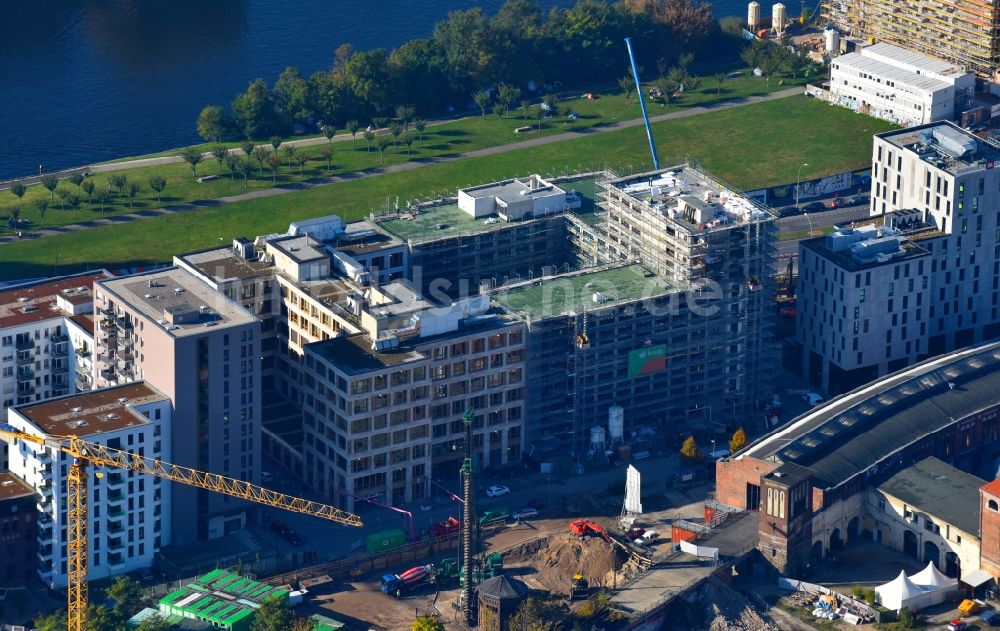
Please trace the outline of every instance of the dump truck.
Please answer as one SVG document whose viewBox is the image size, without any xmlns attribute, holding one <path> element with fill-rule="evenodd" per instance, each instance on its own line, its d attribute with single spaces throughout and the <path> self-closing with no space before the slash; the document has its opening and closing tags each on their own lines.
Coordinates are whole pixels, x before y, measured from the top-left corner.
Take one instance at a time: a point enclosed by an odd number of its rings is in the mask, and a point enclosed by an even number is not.
<svg viewBox="0 0 1000 631">
<path fill-rule="evenodd" d="M 399 597 L 406 591 L 434 577 L 434 570 L 433 565 L 427 565 L 414 567 L 400 574 L 387 574 L 383 576 L 380 585 L 380 589 L 387 594 Z"/>
<path fill-rule="evenodd" d="M 581 574 L 574 574 L 571 578 L 570 600 L 580 600 L 589 598 L 589 581 Z"/>
</svg>

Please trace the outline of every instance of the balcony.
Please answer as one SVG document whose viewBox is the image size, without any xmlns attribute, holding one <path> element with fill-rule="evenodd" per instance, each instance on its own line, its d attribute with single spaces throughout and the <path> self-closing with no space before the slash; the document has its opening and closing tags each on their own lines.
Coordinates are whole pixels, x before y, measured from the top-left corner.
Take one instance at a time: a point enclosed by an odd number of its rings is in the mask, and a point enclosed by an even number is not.
<svg viewBox="0 0 1000 631">
<path fill-rule="evenodd" d="M 52 357 L 67 357 L 69 353 L 69 345 L 66 343 L 62 343 L 60 344 L 53 344 L 51 348 L 50 353 Z"/>
<path fill-rule="evenodd" d="M 37 511 L 47 513 L 48 510 L 52 503 L 51 497 L 43 496 L 37 500 L 36 505 Z"/>
<path fill-rule="evenodd" d="M 47 545 L 38 547 L 37 554 L 41 566 L 45 561 L 51 562 L 53 553 L 53 545 Z"/>
<path fill-rule="evenodd" d="M 114 554 L 108 554 L 108 562 L 109 566 L 113 569 L 119 569 L 124 568 L 127 560 L 126 555 L 119 553 Z"/>
<path fill-rule="evenodd" d="M 34 363 L 34 357 L 33 353 L 27 352 L 18 352 L 16 358 L 16 365 L 20 367 L 21 366 L 26 366 L 30 365 Z"/>
<path fill-rule="evenodd" d="M 60 343 L 64 343 L 69 341 L 69 336 L 63 333 L 58 333 L 50 336 L 50 341 L 57 344 Z"/>
<path fill-rule="evenodd" d="M 16 378 L 18 382 L 27 382 L 32 380 L 35 374 L 33 369 L 29 366 L 22 366 L 24 367 L 19 367 L 16 374 Z"/>
<path fill-rule="evenodd" d="M 112 518 L 118 518 L 124 516 L 124 511 L 121 506 L 116 504 L 109 507 L 108 512 L 108 516 Z"/>
<path fill-rule="evenodd" d="M 108 539 L 108 545 L 109 549 L 114 550 L 119 550 L 124 549 L 125 545 L 123 537 L 114 537 Z"/>
<path fill-rule="evenodd" d="M 125 475 L 119 472 L 115 472 L 108 475 L 106 479 L 107 485 L 110 487 L 118 487 L 125 483 L 126 480 Z M 117 501 L 114 497 L 111 501 Z"/>
<path fill-rule="evenodd" d="M 15 348 L 20 351 L 21 350 L 26 350 L 33 349 L 35 345 L 34 340 L 30 339 L 18 339 L 15 343 Z"/>
<path fill-rule="evenodd" d="M 108 530 L 111 533 L 118 533 L 123 532 L 124 529 L 121 521 L 114 521 L 110 522 L 109 521 Z"/>
<path fill-rule="evenodd" d="M 29 396 L 35 394 L 35 389 L 34 385 L 30 384 L 23 385 L 19 383 L 16 393 L 18 397 Z"/>
<path fill-rule="evenodd" d="M 115 488 L 110 490 L 108 494 L 108 500 L 112 502 L 120 502 L 125 499 L 124 494 L 119 488 Z"/>
<path fill-rule="evenodd" d="M 53 529 L 51 525 L 43 526 L 39 524 L 38 529 L 37 538 L 40 543 L 45 542 L 51 541 L 53 533 Z"/>
</svg>

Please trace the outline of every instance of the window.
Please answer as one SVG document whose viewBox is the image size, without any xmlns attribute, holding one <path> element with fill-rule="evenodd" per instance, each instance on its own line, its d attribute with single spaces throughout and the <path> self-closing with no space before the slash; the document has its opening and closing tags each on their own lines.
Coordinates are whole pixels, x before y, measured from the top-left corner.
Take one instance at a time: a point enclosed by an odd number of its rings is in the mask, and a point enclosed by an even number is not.
<svg viewBox="0 0 1000 631">
<path fill-rule="evenodd" d="M 1000 506 L 998 506 L 998 504 L 996 500 L 992 499 L 988 501 L 988 508 L 994 511 L 1000 511 Z"/>
</svg>

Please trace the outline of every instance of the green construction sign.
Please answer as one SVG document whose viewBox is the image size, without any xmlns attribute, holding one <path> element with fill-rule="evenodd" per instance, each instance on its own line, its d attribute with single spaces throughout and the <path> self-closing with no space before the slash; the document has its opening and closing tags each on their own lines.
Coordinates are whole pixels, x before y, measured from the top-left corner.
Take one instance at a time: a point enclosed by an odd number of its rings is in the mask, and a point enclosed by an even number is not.
<svg viewBox="0 0 1000 631">
<path fill-rule="evenodd" d="M 645 375 L 649 375 L 661 372 L 666 369 L 666 345 L 660 344 L 641 348 L 629 352 L 628 359 L 628 374 L 629 378 Z"/>
</svg>

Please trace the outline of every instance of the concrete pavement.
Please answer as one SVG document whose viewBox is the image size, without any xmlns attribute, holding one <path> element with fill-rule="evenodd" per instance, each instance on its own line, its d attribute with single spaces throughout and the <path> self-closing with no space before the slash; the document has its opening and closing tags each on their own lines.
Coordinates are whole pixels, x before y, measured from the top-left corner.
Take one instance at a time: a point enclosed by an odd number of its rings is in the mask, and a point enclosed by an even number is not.
<svg viewBox="0 0 1000 631">
<path fill-rule="evenodd" d="M 513 143 L 485 148 L 449 156 L 435 157 L 380 167 L 288 185 L 250 191 L 244 193 L 196 202 L 184 203 L 86 222 L 49 228 L 32 229 L 24 232 L 24 238 L 37 238 L 61 234 L 173 213 L 261 198 L 278 196 L 302 190 L 331 185 L 344 181 L 412 170 L 433 164 L 463 159 L 498 155 L 512 151 L 556 143 L 597 133 L 604 133 L 644 125 L 641 118 L 593 127 L 582 131 L 574 131 L 539 137 Z M 803 88 L 795 87 L 762 96 L 757 96 L 706 106 L 698 106 L 651 117 L 653 122 L 677 119 L 788 97 L 802 93 Z M 174 156 L 100 165 L 91 165 L 95 169 L 107 171 L 181 161 L 179 157 Z M 320 144 L 326 142 L 325 138 L 312 138 L 288 142 Z M 0 237 L 0 244 L 19 241 L 16 236 Z M 230 151 L 243 153 L 238 148 Z"/>
</svg>

